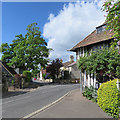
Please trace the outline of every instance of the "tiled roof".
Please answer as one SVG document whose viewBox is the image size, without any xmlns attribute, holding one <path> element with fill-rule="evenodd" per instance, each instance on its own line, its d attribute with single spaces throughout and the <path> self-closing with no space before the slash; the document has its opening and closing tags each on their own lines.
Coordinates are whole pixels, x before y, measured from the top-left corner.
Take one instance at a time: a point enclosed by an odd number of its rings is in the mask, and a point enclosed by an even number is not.
<svg viewBox="0 0 120 120">
<path fill-rule="evenodd" d="M 74 65 L 75 64 L 77 63 L 75 62 L 72 63 L 68 65 L 69 67 Z"/>
<path fill-rule="evenodd" d="M 3 63 L 0 59 L 0 66 L 4 68 L 2 69 L 4 69 L 9 72 L 12 76 L 15 74 L 17 74 L 15 70 L 7 65 L 4 61 Z"/>
<path fill-rule="evenodd" d="M 64 65 L 62 66 L 66 67 L 75 61 L 69 61 L 62 64 Z"/>
<path fill-rule="evenodd" d="M 112 35 L 114 34 L 109 31 L 104 31 L 102 32 L 97 34 L 95 29 L 91 34 L 89 34 L 86 38 L 81 41 L 71 49 L 69 50 L 71 51 L 75 51 L 77 48 L 86 46 L 97 43 L 102 41 L 106 41 L 107 40 L 112 39 Z"/>
</svg>

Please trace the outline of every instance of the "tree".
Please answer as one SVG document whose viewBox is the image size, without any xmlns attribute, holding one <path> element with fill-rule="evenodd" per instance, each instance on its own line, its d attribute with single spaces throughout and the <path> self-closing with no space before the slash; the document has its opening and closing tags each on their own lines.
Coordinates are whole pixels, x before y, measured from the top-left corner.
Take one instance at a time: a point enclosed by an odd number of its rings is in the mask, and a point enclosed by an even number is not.
<svg viewBox="0 0 120 120">
<path fill-rule="evenodd" d="M 25 49 L 27 46 L 26 47 L 24 43 L 24 48 L 21 44 L 24 42 L 25 44 L 25 39 L 22 34 L 14 36 L 17 38 L 11 42 L 14 42 L 8 46 L 10 46 L 9 52 L 10 50 L 11 56 L 10 54 L 11 57 L 9 62 L 6 63 L 10 66 L 14 66 L 16 68 L 22 68 L 24 71 L 26 69 L 25 64 L 26 63 L 25 58 Z M 4 54 L 3 55 L 4 57 Z"/>
<path fill-rule="evenodd" d="M 12 55 L 10 51 L 12 51 L 10 49 L 10 45 L 9 47 L 8 43 L 3 43 L 1 46 L 1 50 L 3 54 L 2 59 L 4 62 L 9 62 L 12 57 Z"/>
<path fill-rule="evenodd" d="M 116 46 L 118 41 L 120 40 L 120 1 L 118 0 L 108 0 L 104 3 L 103 8 L 103 10 L 107 12 L 106 22 L 107 24 L 107 29 L 111 29 L 109 30 L 113 31 L 114 35 L 112 36 L 116 39 L 115 40 L 112 45 L 112 46 Z"/>
<path fill-rule="evenodd" d="M 50 64 L 46 67 L 46 71 L 50 74 L 53 79 L 57 78 L 57 80 L 60 73 L 60 67 L 64 66 L 63 65 L 61 61 L 61 59 L 60 61 L 57 57 L 57 59 L 53 60 L 51 64 Z"/>
<path fill-rule="evenodd" d="M 33 23 L 29 25 L 28 24 L 26 31 L 27 29 L 27 32 L 24 37 L 22 34 L 16 36 L 15 35 L 16 39 L 12 41 L 12 44 L 3 43 L 2 46 L 2 54 L 3 52 L 2 60 L 8 64 L 10 66 L 14 66 L 16 68 L 22 68 L 24 70 L 34 70 L 38 69 L 38 65 L 41 64 L 41 66 L 45 66 L 47 64 L 48 60 L 47 57 L 48 59 L 49 51 L 52 49 L 47 48 L 47 44 L 43 38 L 41 36 L 41 32 L 38 30 L 41 28 L 37 27 L 37 23 Z"/>
</svg>

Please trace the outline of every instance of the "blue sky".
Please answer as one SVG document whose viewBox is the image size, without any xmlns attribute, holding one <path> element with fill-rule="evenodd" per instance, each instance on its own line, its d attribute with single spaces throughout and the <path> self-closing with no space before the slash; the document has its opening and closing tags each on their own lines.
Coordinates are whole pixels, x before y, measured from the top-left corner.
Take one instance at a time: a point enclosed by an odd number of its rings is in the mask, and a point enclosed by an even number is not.
<svg viewBox="0 0 120 120">
<path fill-rule="evenodd" d="M 89 0 L 91 2 L 86 2 L 87 0 L 80 0 L 80 2 L 74 2 L 69 3 L 59 2 L 3 2 L 2 5 L 2 42 L 5 43 L 12 43 L 12 40 L 14 40 L 16 35 L 22 34 L 25 35 L 27 26 L 28 25 L 34 22 L 37 22 L 41 32 L 42 32 L 42 35 L 48 44 L 48 48 L 53 48 L 51 49 L 55 50 L 50 53 L 49 58 L 52 60 L 56 58 L 64 59 L 63 60 L 64 62 L 68 61 L 70 55 L 74 55 L 76 58 L 75 53 L 69 52 L 67 50 L 73 47 L 79 42 L 82 40 L 94 30 L 97 26 L 102 24 L 105 20 L 105 12 L 101 11 L 101 8 L 105 0 Z"/>
<path fill-rule="evenodd" d="M 15 35 L 22 34 L 26 34 L 26 30 L 27 26 L 28 25 L 34 22 L 37 22 L 39 27 L 40 27 L 40 31 L 43 32 L 43 28 L 44 24 L 48 21 L 48 17 L 50 13 L 57 15 L 60 10 L 62 7 L 64 3 L 46 2 L 13 2 L 3 2 L 2 5 L 2 43 L 12 43 L 12 40 L 15 39 Z"/>
</svg>

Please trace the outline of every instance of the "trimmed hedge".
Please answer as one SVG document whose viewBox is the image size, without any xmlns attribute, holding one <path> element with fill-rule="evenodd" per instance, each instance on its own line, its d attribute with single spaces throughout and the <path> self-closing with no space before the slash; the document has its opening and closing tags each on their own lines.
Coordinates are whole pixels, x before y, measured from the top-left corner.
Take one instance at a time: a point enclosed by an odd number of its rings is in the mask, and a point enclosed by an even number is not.
<svg viewBox="0 0 120 120">
<path fill-rule="evenodd" d="M 116 84 L 117 80 L 118 79 L 115 79 L 111 81 L 108 81 L 102 84 L 98 90 L 97 94 L 98 96 L 97 98 L 98 104 L 103 111 L 109 114 L 114 118 L 118 118 L 119 112 L 119 107 L 118 109 L 119 105 L 119 92 Z"/>
<path fill-rule="evenodd" d="M 30 82 L 32 78 L 32 75 L 30 71 L 26 70 L 23 72 L 23 76 L 25 76 L 25 82 Z"/>
</svg>

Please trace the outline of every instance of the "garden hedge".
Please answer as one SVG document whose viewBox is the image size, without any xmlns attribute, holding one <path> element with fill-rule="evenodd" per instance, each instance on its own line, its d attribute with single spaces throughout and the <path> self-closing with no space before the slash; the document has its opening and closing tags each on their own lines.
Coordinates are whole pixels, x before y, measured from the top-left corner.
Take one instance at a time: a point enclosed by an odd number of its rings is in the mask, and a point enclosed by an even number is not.
<svg viewBox="0 0 120 120">
<path fill-rule="evenodd" d="M 102 110 L 110 114 L 112 117 L 117 118 L 118 118 L 119 112 L 120 97 L 119 99 L 120 92 L 118 91 L 117 84 L 116 86 L 117 79 L 115 79 L 111 81 L 108 81 L 102 84 L 98 90 L 97 95 L 98 95 L 97 100 L 98 104 Z"/>
<path fill-rule="evenodd" d="M 30 82 L 32 78 L 32 75 L 30 71 L 26 70 L 23 72 L 23 76 L 25 76 L 25 82 Z"/>
</svg>

